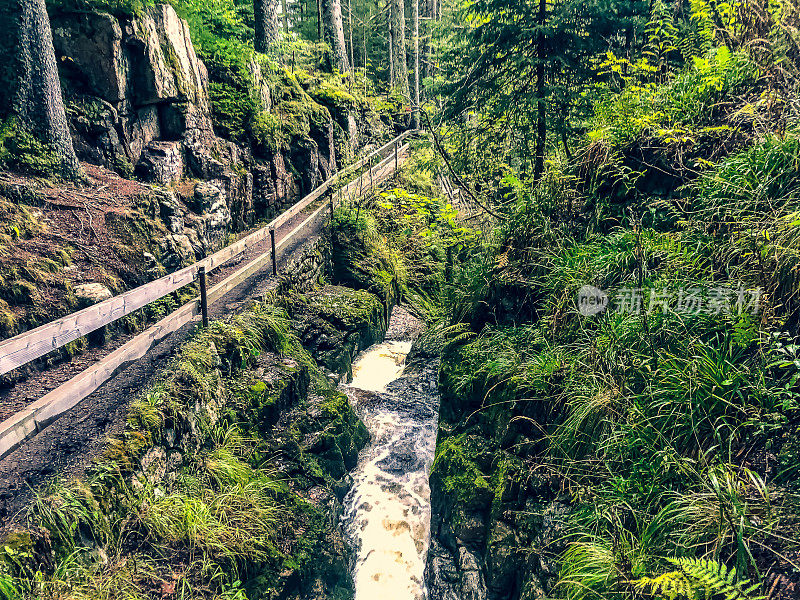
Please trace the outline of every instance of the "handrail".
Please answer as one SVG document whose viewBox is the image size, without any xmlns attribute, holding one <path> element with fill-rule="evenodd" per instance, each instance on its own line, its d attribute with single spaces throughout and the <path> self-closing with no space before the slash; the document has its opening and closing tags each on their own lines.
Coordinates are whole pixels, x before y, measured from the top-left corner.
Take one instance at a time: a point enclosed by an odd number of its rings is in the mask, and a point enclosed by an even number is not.
<svg viewBox="0 0 800 600">
<path fill-rule="evenodd" d="M 77 339 L 132 313 L 148 304 L 192 283 L 201 267 L 210 272 L 267 238 L 270 230 L 281 226 L 323 195 L 338 180 L 372 160 L 374 156 L 398 145 L 415 131 L 408 130 L 358 162 L 331 177 L 301 200 L 268 224 L 240 240 L 193 264 L 163 277 L 11 338 L 0 341 L 0 375 L 7 373 L 49 353 Z"/>
<path fill-rule="evenodd" d="M 47 393 L 38 400 L 0 423 L 0 459 L 4 456 L 78 404 L 102 385 L 128 366 L 145 355 L 154 345 L 193 320 L 200 314 L 200 298 L 195 298 L 184 305 L 68 381 Z M 257 272 L 272 260 L 271 251 L 267 251 L 208 290 L 208 303 L 213 303 Z M 389 156 L 370 169 L 372 182 L 379 183 L 388 175 L 394 173 L 398 163 L 391 164 L 397 160 L 403 161 L 408 145 L 398 146 L 396 156 Z M 295 237 L 300 234 L 317 219 L 322 212 L 329 208 L 328 203 L 323 204 L 277 243 L 277 250 L 283 249 Z M 351 182 L 341 191 L 346 194 L 352 191 L 358 193 L 362 191 L 362 183 L 356 179 Z"/>
</svg>

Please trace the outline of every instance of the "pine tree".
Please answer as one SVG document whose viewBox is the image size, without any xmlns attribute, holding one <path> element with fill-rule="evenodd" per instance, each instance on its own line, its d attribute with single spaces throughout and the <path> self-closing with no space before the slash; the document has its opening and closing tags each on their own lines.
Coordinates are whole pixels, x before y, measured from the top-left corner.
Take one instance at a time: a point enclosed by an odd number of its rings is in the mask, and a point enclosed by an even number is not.
<svg viewBox="0 0 800 600">
<path fill-rule="evenodd" d="M 257 52 L 268 53 L 276 42 L 278 41 L 280 29 L 278 13 L 279 0 L 254 0 L 253 5 L 254 9 L 255 27 L 254 46 Z"/>
<path fill-rule="evenodd" d="M 333 68 L 334 67 L 343 73 L 351 71 L 346 47 L 341 6 L 340 0 L 322 0 L 322 7 L 324 38 L 331 48 Z"/>
<path fill-rule="evenodd" d="M 410 98 L 406 48 L 406 35 L 405 4 L 404 0 L 390 0 L 392 8 L 391 13 L 391 50 L 392 72 L 394 76 L 393 85 L 396 91 L 406 99 Z"/>
<path fill-rule="evenodd" d="M 81 172 L 80 165 L 75 153 L 67 122 L 50 24 L 44 0 L 4 0 L 0 9 L 0 32 L 1 44 L 0 59 L 4 64 L 2 103 L 3 112 L 13 117 L 17 127 L 22 128 L 46 144 L 59 158 L 61 175 L 70 178 L 77 178 Z"/>
</svg>

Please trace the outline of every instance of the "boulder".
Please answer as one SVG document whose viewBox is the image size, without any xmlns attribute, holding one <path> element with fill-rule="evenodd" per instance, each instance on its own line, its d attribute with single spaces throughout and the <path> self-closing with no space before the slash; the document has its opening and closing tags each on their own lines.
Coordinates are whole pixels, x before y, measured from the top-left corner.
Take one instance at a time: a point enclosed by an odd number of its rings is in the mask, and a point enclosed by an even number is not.
<svg viewBox="0 0 800 600">
<path fill-rule="evenodd" d="M 93 305 L 113 297 L 113 293 L 104 285 L 99 283 L 87 283 L 75 286 L 74 293 L 80 305 L 85 306 Z"/>
<path fill-rule="evenodd" d="M 185 173 L 185 164 L 182 144 L 178 142 L 153 141 L 149 143 L 142 154 L 139 162 L 136 167 L 137 174 L 144 180 L 166 186 L 170 185 L 182 179 Z"/>
<path fill-rule="evenodd" d="M 133 95 L 136 105 L 161 104 L 168 102 L 191 103 L 200 112 L 209 115 L 208 80 L 206 68 L 197 57 L 191 39 L 188 24 L 178 16 L 173 8 L 166 3 L 146 8 L 141 17 L 131 21 L 133 37 L 128 43 L 143 53 L 144 60 L 134 60 L 134 82 Z"/>
<path fill-rule="evenodd" d="M 188 130 L 199 129 L 213 137 L 206 69 L 195 53 L 187 25 L 167 3 L 146 8 L 133 19 L 120 20 L 106 13 L 70 13 L 57 15 L 53 21 L 54 43 L 61 71 L 71 102 L 70 115 L 76 136 L 75 145 L 81 158 L 118 170 L 123 163 L 136 165 L 153 140 L 163 139 L 174 141 L 184 138 Z"/>
</svg>

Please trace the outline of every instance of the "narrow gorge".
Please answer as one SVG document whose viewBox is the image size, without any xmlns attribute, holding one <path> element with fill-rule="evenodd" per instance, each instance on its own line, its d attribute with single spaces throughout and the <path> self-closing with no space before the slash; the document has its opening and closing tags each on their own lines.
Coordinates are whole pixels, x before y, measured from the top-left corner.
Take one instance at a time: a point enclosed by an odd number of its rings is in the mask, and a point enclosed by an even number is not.
<svg viewBox="0 0 800 600">
<path fill-rule="evenodd" d="M 800 591 L 800 9 L 790 0 L 0 0 L 0 600 L 796 600 Z"/>
</svg>

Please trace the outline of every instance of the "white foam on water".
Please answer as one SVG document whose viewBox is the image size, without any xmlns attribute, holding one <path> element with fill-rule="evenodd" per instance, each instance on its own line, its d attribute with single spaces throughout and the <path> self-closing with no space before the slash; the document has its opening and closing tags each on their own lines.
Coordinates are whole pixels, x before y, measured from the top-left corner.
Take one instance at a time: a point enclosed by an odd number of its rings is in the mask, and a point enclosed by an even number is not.
<svg viewBox="0 0 800 600">
<path fill-rule="evenodd" d="M 389 341 L 373 345 L 362 353 L 353 365 L 353 380 L 349 387 L 376 392 L 383 391 L 390 382 L 396 380 L 401 374 L 405 365 L 405 359 L 411 349 L 412 341 Z"/>
<path fill-rule="evenodd" d="M 388 342 L 368 348 L 354 365 L 354 380 L 345 390 L 355 388 L 380 393 L 380 402 L 355 406 L 371 434 L 371 443 L 360 455 L 358 465 L 352 473 L 354 484 L 344 501 L 344 532 L 355 551 L 354 578 L 356 600 L 422 600 L 427 597 L 424 584 L 424 571 L 430 535 L 430 503 L 429 472 L 434 458 L 437 423 L 429 411 L 422 411 L 423 416 L 416 417 L 402 404 L 410 400 L 385 392 L 386 386 L 402 374 L 405 358 L 411 347 L 411 342 Z M 351 402 L 358 395 L 351 393 Z"/>
</svg>

